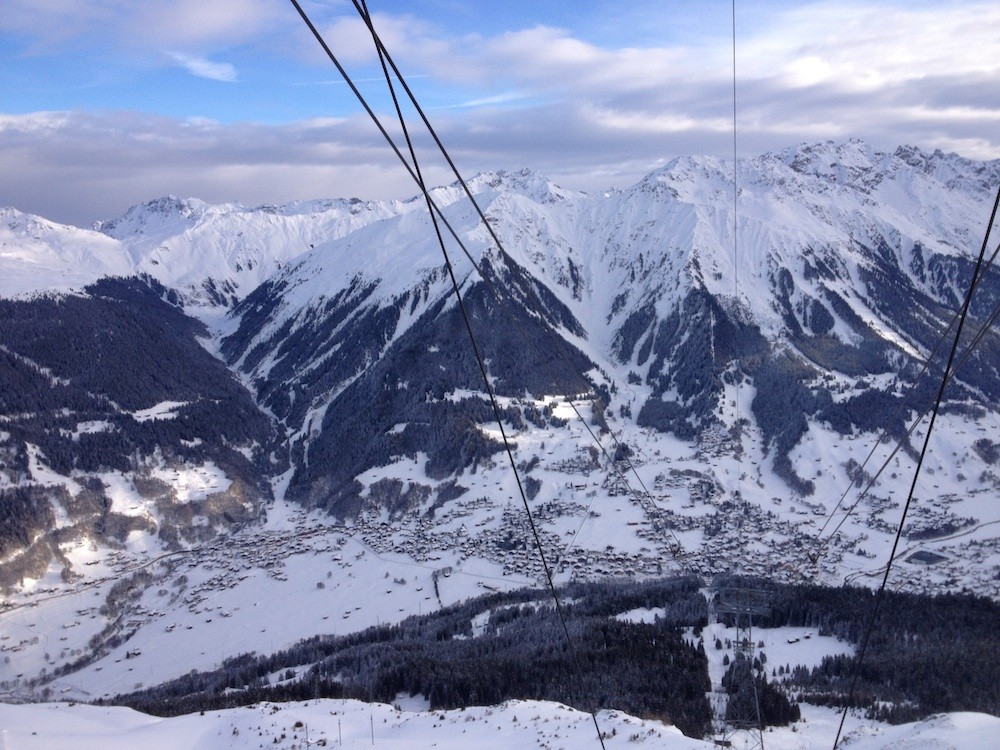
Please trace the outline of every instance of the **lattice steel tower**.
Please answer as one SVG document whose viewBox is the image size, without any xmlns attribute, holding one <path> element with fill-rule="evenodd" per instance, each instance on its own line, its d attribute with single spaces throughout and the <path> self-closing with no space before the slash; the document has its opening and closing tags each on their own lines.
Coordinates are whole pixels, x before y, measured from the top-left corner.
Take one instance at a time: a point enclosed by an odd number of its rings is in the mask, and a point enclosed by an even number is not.
<svg viewBox="0 0 1000 750">
<path fill-rule="evenodd" d="M 722 737 L 716 740 L 716 744 L 726 747 L 732 746 L 734 737 L 739 733 L 746 733 L 747 743 L 740 745 L 748 750 L 764 750 L 763 728 L 760 705 L 760 692 L 763 682 L 763 666 L 757 656 L 756 644 L 753 638 L 753 618 L 766 616 L 769 612 L 769 591 L 728 587 L 719 587 L 712 603 L 715 613 L 719 615 L 733 615 L 735 620 L 734 657 L 727 676 L 729 680 L 728 690 L 729 696 L 724 717 Z"/>
</svg>

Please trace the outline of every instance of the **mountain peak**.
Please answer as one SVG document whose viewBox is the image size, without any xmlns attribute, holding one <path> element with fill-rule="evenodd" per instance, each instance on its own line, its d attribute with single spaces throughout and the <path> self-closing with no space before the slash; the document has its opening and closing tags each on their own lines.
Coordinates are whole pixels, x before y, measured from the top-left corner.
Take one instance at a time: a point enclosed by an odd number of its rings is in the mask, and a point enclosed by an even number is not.
<svg viewBox="0 0 1000 750">
<path fill-rule="evenodd" d="M 106 275 L 127 275 L 131 270 L 118 241 L 95 231 L 59 224 L 11 207 L 0 208 L 0 297 L 22 297 L 39 293 L 76 291 Z"/>
<path fill-rule="evenodd" d="M 558 186 L 541 173 L 529 168 L 523 168 L 519 170 L 492 170 L 481 172 L 468 181 L 469 189 L 474 193 L 490 190 L 501 192 L 512 192 L 520 194 L 538 203 L 552 203 L 564 200 L 575 193 Z"/>
<path fill-rule="evenodd" d="M 928 152 L 914 146 L 905 145 L 897 148 L 893 154 L 895 158 L 909 167 L 929 176 L 947 186 L 992 195 L 1000 178 L 1000 159 L 984 162 L 970 160 L 953 152 L 946 153 L 938 149 Z"/>
<path fill-rule="evenodd" d="M 171 220 L 191 221 L 196 220 L 210 208 L 209 204 L 197 198 L 179 198 L 173 195 L 167 195 L 130 207 L 121 217 L 96 223 L 94 229 L 114 238 L 121 239 L 140 230 L 148 224 L 162 224 Z"/>
<path fill-rule="evenodd" d="M 805 143 L 785 149 L 775 155 L 765 155 L 765 160 L 770 156 L 781 162 L 794 171 L 807 176 L 822 178 L 827 181 L 840 183 L 853 182 L 859 171 L 868 171 L 874 168 L 884 168 L 891 159 L 891 155 L 879 151 L 866 142 L 855 138 L 838 143 L 830 140 L 814 143 Z"/>
</svg>

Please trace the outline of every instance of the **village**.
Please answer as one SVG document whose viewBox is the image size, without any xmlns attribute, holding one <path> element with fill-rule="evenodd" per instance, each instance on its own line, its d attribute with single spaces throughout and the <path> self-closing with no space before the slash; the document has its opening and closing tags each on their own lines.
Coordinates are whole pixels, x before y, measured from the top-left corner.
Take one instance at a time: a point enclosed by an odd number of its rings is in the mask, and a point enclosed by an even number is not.
<svg viewBox="0 0 1000 750">
<path fill-rule="evenodd" d="M 877 577 L 883 562 L 870 550 L 882 547 L 874 535 L 888 534 L 897 501 L 872 493 L 858 512 L 868 532 L 833 534 L 821 544 L 818 533 L 828 511 L 823 504 L 795 496 L 752 501 L 725 490 L 714 469 L 728 445 L 722 440 L 702 446 L 697 466 L 665 462 L 646 487 L 635 472 L 660 462 L 660 456 L 631 452 L 630 460 L 601 460 L 594 449 L 542 450 L 525 468 L 533 521 L 544 552 L 544 565 L 522 502 L 498 464 L 465 476 L 463 492 L 447 501 L 429 499 L 394 513 L 370 501 L 355 519 L 346 520 L 284 504 L 280 523 L 252 523 L 198 546 L 144 558 L 143 550 L 105 549 L 67 580 L 50 583 L 0 603 L 0 615 L 93 591 L 95 605 L 77 608 L 54 642 L 43 642 L 30 631 L 0 637 L 0 660 L 43 650 L 49 677 L 78 668 L 127 643 L 117 661 L 139 658 L 142 649 L 131 646 L 133 637 L 147 626 L 170 633 L 224 625 L 234 614 L 234 607 L 219 598 L 264 576 L 276 585 L 302 586 L 305 574 L 321 600 L 349 578 L 371 576 L 371 567 L 414 566 L 414 576 L 385 572 L 385 600 L 406 589 L 415 589 L 393 609 L 397 618 L 443 606 L 459 591 L 449 582 L 450 598 L 441 597 L 445 579 L 455 575 L 475 578 L 475 590 L 486 592 L 546 583 L 546 566 L 557 584 L 577 580 L 628 579 L 694 574 L 707 580 L 720 573 L 735 573 L 785 582 L 865 583 Z M 894 585 L 917 591 L 935 591 L 943 582 L 953 586 L 964 579 L 968 568 L 997 554 L 997 543 L 963 538 L 976 521 L 950 514 L 947 502 L 920 501 L 916 506 L 910 539 L 893 574 Z M 359 611 L 372 602 L 340 601 L 322 608 L 332 633 L 365 626 L 369 619 Z M 939 541 L 944 533 L 957 542 L 925 549 L 922 540 Z M 85 642 L 72 636 L 77 629 L 91 633 Z M 497 574 L 476 573 L 486 565 Z"/>
</svg>

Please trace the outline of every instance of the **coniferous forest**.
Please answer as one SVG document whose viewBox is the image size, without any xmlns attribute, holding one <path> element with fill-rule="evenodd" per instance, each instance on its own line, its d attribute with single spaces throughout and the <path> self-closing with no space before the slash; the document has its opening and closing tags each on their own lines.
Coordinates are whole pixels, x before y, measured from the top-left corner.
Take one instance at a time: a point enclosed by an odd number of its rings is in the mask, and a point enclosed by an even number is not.
<svg viewBox="0 0 1000 750">
<path fill-rule="evenodd" d="M 434 709 L 496 704 L 509 699 L 553 700 L 583 709 L 616 707 L 638 716 L 658 718 L 675 725 L 691 736 L 702 736 L 710 727 L 711 713 L 706 693 L 711 689 L 702 645 L 689 643 L 682 637 L 683 627 L 705 624 L 707 609 L 694 578 L 639 584 L 591 584 L 571 586 L 560 594 L 572 603 L 564 606 L 571 648 L 546 590 L 528 590 L 487 596 L 428 615 L 409 618 L 399 625 L 374 628 L 350 636 L 313 638 L 267 658 L 250 654 L 231 660 L 216 672 L 191 674 L 169 683 L 113 700 L 151 713 L 178 714 L 203 709 L 235 706 L 261 701 L 330 697 L 393 702 L 399 694 L 423 695 Z M 611 614 L 642 607 L 662 607 L 664 615 L 651 625 L 617 621 Z M 472 620 L 485 611 L 491 612 L 480 633 L 474 634 Z"/>
<path fill-rule="evenodd" d="M 430 614 L 346 636 L 314 637 L 268 657 L 249 654 L 230 660 L 214 672 L 196 673 L 112 700 L 151 713 L 167 715 L 271 701 L 329 697 L 394 702 L 399 695 L 422 695 L 434 710 L 496 704 L 509 699 L 555 700 L 582 709 L 616 708 L 641 717 L 663 719 L 690 736 L 705 736 L 713 718 L 706 694 L 711 689 L 701 632 L 709 615 L 700 580 L 692 577 L 638 583 L 615 581 L 570 585 L 560 590 L 571 647 L 546 590 L 525 590 L 482 597 Z M 1000 690 L 989 658 L 1000 646 L 993 626 L 1000 621 L 1000 604 L 976 596 L 887 594 L 873 626 L 852 706 L 896 724 L 943 711 L 1000 712 Z M 756 627 L 804 626 L 858 645 L 866 629 L 875 597 L 867 588 L 773 585 L 760 580 L 728 579 L 719 585 L 764 588 L 770 592 L 770 612 Z M 818 668 L 768 663 L 758 684 L 764 725 L 786 724 L 799 718 L 797 701 L 844 706 L 856 661 L 854 656 L 827 657 Z M 637 609 L 657 609 L 654 623 L 625 622 L 615 616 Z M 727 677 L 732 701 L 737 686 L 731 674 Z"/>
</svg>

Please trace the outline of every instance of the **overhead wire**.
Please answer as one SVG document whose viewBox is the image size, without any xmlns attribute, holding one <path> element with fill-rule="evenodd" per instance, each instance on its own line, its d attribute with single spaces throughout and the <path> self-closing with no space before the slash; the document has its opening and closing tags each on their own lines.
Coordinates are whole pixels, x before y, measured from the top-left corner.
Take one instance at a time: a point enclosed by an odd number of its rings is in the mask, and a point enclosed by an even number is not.
<svg viewBox="0 0 1000 750">
<path fill-rule="evenodd" d="M 982 277 L 981 271 L 989 237 L 1000 201 L 999 189 L 974 272 L 960 312 L 957 316 L 958 326 L 936 397 L 911 485 L 896 532 L 892 548 L 876 598 L 873 610 L 865 631 L 850 688 L 833 747 L 837 749 L 848 710 L 853 697 L 873 626 L 882 600 L 925 456 L 947 384 L 1000 313 L 1000 305 L 994 312 L 987 323 L 979 330 L 958 364 L 953 366 L 973 293 Z M 738 197 L 736 20 L 735 0 L 732 0 L 732 52 L 733 68 L 732 85 L 733 119 L 733 214 L 734 292 L 738 304 L 739 297 L 738 274 Z M 924 363 L 918 379 L 928 367 L 955 321 L 953 317 Z M 853 480 L 818 533 L 822 534 L 854 484 Z M 861 467 L 861 472 L 871 458 L 889 426 L 883 429 Z M 864 491 L 828 538 L 832 539 L 863 496 Z M 886 462 L 866 488 L 865 493 L 903 443 L 900 441 Z M 739 384 L 741 373 L 737 372 L 736 401 L 737 427 L 739 411 Z M 925 414 L 925 410 L 906 433 L 905 440 Z M 893 422 L 905 403 L 905 397 L 892 419 Z M 754 680 L 754 698 L 758 699 Z M 763 750 L 763 732 L 759 743 Z"/>
<path fill-rule="evenodd" d="M 434 201 L 390 135 L 332 51 L 296 0 L 290 0 L 365 110 L 423 194 L 434 206 L 438 217 L 458 244 L 499 304 L 503 305 L 503 301 L 493 287 L 489 277 L 472 256 L 454 228 Z M 371 29 L 377 47 L 400 83 L 445 160 L 449 165 L 501 255 L 507 261 L 513 262 L 492 226 L 429 120 L 403 75 L 378 35 Z M 624 482 L 628 491 L 641 506 L 641 499 L 593 431 L 571 398 L 567 402 L 615 474 Z M 671 527 L 664 529 L 655 517 L 650 520 L 658 534 L 665 532 L 674 540 L 670 550 L 671 556 L 690 574 L 694 572 L 683 546 Z M 548 324 L 542 319 L 542 325 L 551 335 L 555 352 L 564 362 L 572 367 L 561 338 L 553 332 Z M 650 498 L 651 494 L 631 461 L 625 456 L 627 468 L 641 487 L 644 497 Z M 359 0 L 351 0 L 363 19 L 365 10 Z M 613 431 L 610 437 L 617 447 L 621 445 Z M 581 377 L 589 391 L 593 385 Z M 518 321 L 514 317 L 515 325 L 524 333 Z"/>
<path fill-rule="evenodd" d="M 551 569 L 545 555 L 541 540 L 505 430 L 497 401 L 492 389 L 484 361 L 479 351 L 472 325 L 453 271 L 452 265 L 429 198 L 412 141 L 385 60 L 385 55 L 379 44 L 372 19 L 365 0 L 361 0 L 363 16 L 375 42 L 380 62 L 407 144 L 416 174 L 421 181 L 420 186 L 423 190 L 439 244 L 448 267 L 454 293 L 461 311 L 469 337 L 470 345 L 477 360 L 511 467 L 546 578 L 557 615 L 561 625 L 580 682 L 585 683 L 579 655 L 569 630 L 563 606 L 555 586 Z M 600 744 L 604 748 L 603 736 L 594 709 L 589 709 Z"/>
<path fill-rule="evenodd" d="M 863 463 L 859 467 L 857 475 L 863 476 L 862 472 L 876 452 L 878 447 L 904 409 L 910 397 L 915 394 L 919 380 L 929 368 L 938 351 L 946 340 L 948 333 L 959 319 L 961 314 L 960 310 L 955 312 L 940 334 L 933 349 L 924 360 L 920 369 L 900 403 L 879 434 Z M 929 402 L 898 441 L 892 451 L 875 474 L 870 478 L 862 491 L 825 540 L 819 538 L 819 551 L 813 555 L 817 560 L 824 552 L 826 547 L 867 494 L 892 459 L 905 443 L 930 409 Z M 816 536 L 821 538 L 855 484 L 853 477 L 850 483 L 818 532 Z M 970 292 L 973 293 L 992 268 L 1000 250 L 999 244 L 979 274 L 974 277 Z M 1000 204 L 1000 189 L 998 191 L 987 227 L 981 252 L 985 251 L 988 243 Z M 988 330 L 989 324 L 979 330 L 967 347 L 966 352 L 956 365 L 954 371 L 959 369 Z M 946 372 L 945 377 L 950 378 L 954 376 L 954 372 Z"/>
<path fill-rule="evenodd" d="M 523 505 L 530 529 L 561 626 L 579 679 L 585 684 L 580 657 L 570 633 L 563 605 L 557 592 L 551 567 L 546 557 L 537 526 L 514 458 L 510 440 L 507 436 L 499 406 L 485 363 L 479 348 L 468 311 L 435 214 L 435 210 L 426 188 L 412 141 L 391 78 L 385 64 L 385 55 L 366 4 L 363 0 L 355 5 L 369 29 L 377 48 L 384 75 L 406 140 L 413 166 L 413 173 L 424 195 L 458 306 L 469 338 L 469 344 L 478 365 L 510 465 Z M 588 707 L 601 748 L 605 747 L 595 708 Z M 301 14 L 306 16 L 296 1 L 291 0 Z"/>
<path fill-rule="evenodd" d="M 513 261 L 454 162 L 406 80 L 370 23 L 369 28 L 381 58 L 388 63 L 447 163 L 467 196 L 502 257 L 512 263 Z M 607 461 L 612 472 L 623 481 L 630 494 L 641 504 L 641 499 L 617 464 L 617 460 L 612 458 L 572 399 L 567 398 L 567 402 L 592 440 Z M 660 533 L 666 532 L 674 541 L 670 554 L 690 575 L 693 571 L 684 553 L 684 548 L 673 529 L 668 526 L 665 530 L 653 516 L 650 520 L 655 530 Z M 488 275 L 483 272 L 457 234 L 452 230 L 453 236 L 498 303 L 502 306 L 503 301 L 491 282 Z M 550 335 L 556 352 L 571 371 L 576 372 L 564 347 L 561 337 L 555 334 L 547 322 L 541 319 L 543 326 Z M 626 453 L 624 458 L 629 470 L 639 484 L 645 497 L 650 498 L 651 494 Z M 364 0 L 352 0 L 355 7 L 364 19 L 365 13 Z M 530 346 L 530 341 L 516 317 L 511 317 L 525 340 Z M 610 431 L 611 438 L 617 448 L 622 446 L 614 432 Z M 582 384 L 589 390 L 593 385 L 580 375 Z M 543 366 L 548 364 L 545 359 L 541 358 Z M 426 195 L 426 186 L 420 185 Z"/>
<path fill-rule="evenodd" d="M 732 130 L 733 176 L 733 259 L 735 311 L 739 309 L 740 299 L 739 276 L 739 248 L 738 244 L 739 226 L 739 187 L 737 137 L 737 53 L 736 0 L 731 1 L 732 37 Z M 737 493 L 742 502 L 742 428 L 740 418 L 741 405 L 740 400 L 743 375 L 742 362 L 737 349 L 734 398 L 736 441 L 735 454 L 737 467 Z"/>
<path fill-rule="evenodd" d="M 406 81 L 379 38 L 377 45 L 384 54 L 386 59 L 399 79 L 414 106 L 457 178 L 493 239 L 502 255 L 509 257 L 492 227 L 465 181 L 461 176 L 444 146 L 420 105 Z M 405 167 L 416 184 L 420 186 L 422 182 L 413 171 L 391 137 L 382 125 L 342 66 L 329 49 L 324 41 L 296 1 L 291 0 L 305 22 L 324 49 L 348 84 L 352 91 L 362 104 L 368 114 L 380 131 L 387 142 Z M 425 188 L 422 188 L 426 199 L 434 206 L 434 210 L 441 221 L 449 231 L 450 235 L 458 242 L 464 253 L 475 269 L 495 294 L 489 279 L 469 252 L 453 227 L 444 215 L 442 209 L 433 202 Z M 571 400 L 569 404 L 589 433 L 592 439 L 599 447 L 602 453 L 612 466 L 615 463 L 594 433 L 589 427 L 585 419 Z M 629 470 L 635 477 L 642 488 L 645 496 L 649 497 L 650 493 L 632 463 L 626 459 Z M 841 505 L 855 483 L 851 482 L 824 524 L 824 529 Z M 673 557 L 684 563 L 674 550 L 683 550 L 683 546 L 669 527 L 668 531 L 673 538 L 675 543 L 672 552 Z M 552 336 L 557 349 L 564 361 L 568 361 L 559 336 Z M 867 464 L 885 433 L 884 429 L 866 460 L 862 465 L 862 469 Z M 627 479 L 614 467 L 613 469 L 625 482 L 631 494 L 638 498 L 636 493 L 629 484 Z M 352 0 L 359 13 L 364 13 L 359 0 Z M 612 430 L 611 436 L 616 445 L 621 445 Z M 904 404 L 900 404 L 897 413 L 903 408 Z M 686 565 L 688 572 L 692 572 L 690 566 Z M 850 514 L 850 509 L 841 524 Z M 735 14 L 733 21 L 735 34 Z M 734 56 L 734 72 L 735 70 L 735 54 Z M 734 96 L 735 94 L 735 78 L 734 80 Z M 926 369 L 926 361 L 923 368 Z M 852 508 L 856 507 L 857 501 Z"/>
<path fill-rule="evenodd" d="M 872 630 L 880 608 L 896 554 L 909 509 L 913 500 L 922 467 L 947 385 L 955 359 L 975 288 L 982 269 L 989 238 L 996 212 L 997 204 L 1000 204 L 1000 189 L 998 189 L 997 199 L 970 282 L 969 289 L 964 298 L 957 328 L 934 404 L 930 419 L 908 493 L 897 528 L 883 577 L 875 598 L 872 611 L 866 626 L 855 665 L 849 691 L 841 717 L 832 750 L 837 750 L 850 705 L 853 699 Z"/>
<path fill-rule="evenodd" d="M 362 15 L 372 32 L 375 43 L 380 52 L 380 61 L 386 74 L 388 81 L 388 71 L 385 70 L 386 60 L 392 68 L 404 89 L 410 98 L 429 132 L 455 174 L 457 179 L 476 211 L 479 217 L 494 241 L 502 257 L 510 258 L 503 245 L 500 241 L 493 227 L 488 220 L 475 198 L 467 184 L 458 171 L 443 144 L 431 125 L 423 110 L 420 106 L 402 75 L 389 55 L 381 41 L 376 35 L 363 0 L 353 0 L 354 5 Z M 487 275 L 483 273 L 462 243 L 453 227 L 449 224 L 444 216 L 441 208 L 432 200 L 417 166 L 415 156 L 413 157 L 415 169 L 411 169 L 400 151 L 395 145 L 392 139 L 379 122 L 377 117 L 364 100 L 364 98 L 351 81 L 345 70 L 342 67 L 315 28 L 296 0 L 290 0 L 316 37 L 349 85 L 355 95 L 362 103 L 369 115 L 379 128 L 385 138 L 400 159 L 422 191 L 433 219 L 435 215 L 441 218 L 451 234 L 461 245 L 464 252 L 478 272 L 484 279 L 488 279 Z M 481 368 L 489 395 L 495 411 L 510 461 L 514 469 L 519 489 L 520 490 L 530 517 L 530 512 L 520 479 L 517 473 L 516 466 L 499 414 L 499 409 L 483 362 L 476 347 L 475 352 Z M 733 43 L 734 51 L 734 60 L 733 64 L 734 74 L 734 82 L 733 86 L 734 98 L 734 203 L 734 222 L 737 216 L 738 188 L 736 185 L 737 178 L 736 171 L 736 134 L 735 130 L 736 116 L 736 82 L 735 75 L 736 71 L 735 52 L 735 7 L 734 10 L 733 22 L 734 34 L 734 39 Z M 467 312 L 461 302 L 457 279 L 455 278 L 453 269 L 449 260 L 447 263 L 453 286 L 460 301 L 463 316 L 469 329 L 470 336 L 473 336 Z M 546 570 L 546 576 L 552 586 L 552 574 L 545 560 L 540 541 L 533 520 L 531 520 L 532 531 L 535 536 L 538 543 L 544 566 Z M 600 447 L 605 456 L 610 458 L 603 446 L 590 429 L 587 427 L 588 431 Z M 437 220 L 434 221 L 437 235 L 444 251 L 443 239 L 437 226 Z M 575 405 L 571 404 L 584 425 L 587 426 L 586 421 L 578 411 Z M 943 390 L 951 374 L 946 372 L 945 378 L 940 389 Z M 633 473 L 642 485 L 642 481 L 635 469 L 630 463 L 630 467 Z M 393 92 L 394 103 L 399 111 L 398 100 Z M 738 276 L 735 281 L 737 299 L 738 301 Z M 938 403 L 935 407 L 935 412 L 932 418 L 932 425 L 937 412 Z M 982 329 L 976 340 L 979 340 L 986 329 Z M 412 155 L 412 144 L 407 135 L 407 139 Z M 735 225 L 734 228 L 734 254 L 736 253 L 735 242 Z M 953 355 L 949 360 L 949 370 L 953 359 Z M 890 566 L 887 565 L 886 578 L 887 579 Z M 643 484 L 643 488 L 648 498 L 649 494 Z M 957 370 L 964 358 L 963 358 L 955 368 Z M 996 312 L 991 319 L 996 320 Z M 675 536 L 679 548 L 683 549 L 679 543 Z M 612 431 L 612 438 L 617 442 Z M 843 502 L 842 497 L 837 507 Z M 473 337 L 473 346 L 475 349 L 475 342 Z M 928 429 L 928 438 L 929 440 L 930 429 Z M 956 346 L 958 339 L 956 336 Z M 904 520 L 905 518 L 905 508 L 904 510 Z M 899 527 L 902 528 L 902 522 Z M 954 356 L 954 348 L 952 353 Z M 612 465 L 615 463 L 610 461 Z"/>
<path fill-rule="evenodd" d="M 476 199 L 465 181 L 417 99 L 380 38 L 375 32 L 373 27 L 369 23 L 369 28 L 376 46 L 384 56 L 407 95 L 427 130 L 439 149 L 491 237 L 502 254 L 507 255 L 503 246 Z M 352 0 L 353 5 L 363 18 L 365 13 L 360 0 Z"/>
<path fill-rule="evenodd" d="M 505 260 L 513 262 L 496 232 L 447 150 L 403 75 L 379 37 L 372 28 L 372 33 L 377 47 L 393 71 L 425 126 L 480 219 L 501 255 Z M 569 358 L 565 351 L 560 336 L 552 336 L 556 351 L 565 363 L 569 364 Z M 630 461 L 629 468 L 642 488 L 646 496 L 650 496 L 648 489 Z M 592 437 L 606 457 L 610 458 L 600 442 L 587 427 Z M 362 14 L 361 0 L 351 0 L 355 7 Z M 571 402 L 570 404 L 586 428 L 586 421 Z M 676 546 L 683 550 L 679 540 L 671 530 Z M 612 440 L 618 445 L 617 437 L 612 433 Z M 473 261 L 481 276 L 486 277 Z M 585 378 L 581 378 L 590 387 Z"/>
<path fill-rule="evenodd" d="M 909 400 L 916 392 L 920 379 L 929 368 L 931 363 L 946 339 L 947 334 L 958 319 L 959 312 L 956 311 L 949 322 L 941 331 L 933 349 L 924 359 L 919 370 L 913 377 L 910 385 L 891 416 L 886 420 L 886 424 L 876 437 L 870 450 L 864 461 L 858 468 L 856 474 L 861 475 L 867 465 L 874 456 L 875 452 L 907 405 Z M 823 525 L 817 533 L 817 537 L 821 537 L 857 481 L 852 479 L 842 494 L 834 508 L 828 513 Z M 906 439 L 930 408 L 929 402 L 915 422 L 906 432 L 893 451 L 890 458 L 902 447 L 902 440 Z M 841 521 L 831 534 L 831 538 L 853 511 L 872 485 L 871 481 L 859 497 L 847 511 Z M 977 281 L 977 286 L 991 267 L 1000 249 L 999 245 Z M 986 331 L 982 328 L 973 341 L 978 342 Z M 882 468 L 876 474 L 874 478 L 878 477 L 887 465 L 883 464 Z M 965 356 L 954 369 L 959 369 L 961 363 L 965 361 Z M 829 536 L 825 542 L 820 543 L 821 548 L 830 540 Z M 974 346 L 970 343 L 970 350 Z"/>
<path fill-rule="evenodd" d="M 488 275 L 483 272 L 443 213 L 442 209 L 432 200 L 422 181 L 413 171 L 391 137 L 380 122 L 348 75 L 296 1 L 291 1 L 363 106 L 385 139 L 424 194 L 425 199 L 434 206 L 434 211 L 459 245 L 477 272 L 487 282 L 487 286 L 496 295 Z M 464 179 L 461 175 L 399 69 L 379 38 L 375 35 L 376 45 L 393 70 L 442 154 L 446 160 L 502 255 L 509 257 L 504 247 Z M 618 471 L 606 450 L 571 400 L 569 404 L 620 478 L 628 484 L 628 480 Z M 651 495 L 631 462 L 627 462 L 630 470 L 642 487 L 646 496 Z M 736 114 L 735 47 L 735 8 L 733 14 L 734 46 L 734 123 Z M 552 336 L 565 362 L 569 360 L 562 349 L 560 336 Z M 363 18 L 365 11 L 359 0 L 351 0 Z M 668 528 L 675 541 L 675 549 L 684 549 L 672 531 Z M 613 441 L 618 444 L 617 437 L 612 430 L 611 435 Z M 629 486 L 630 493 L 636 495 L 635 491 Z M 736 140 L 734 131 L 734 154 Z"/>
<path fill-rule="evenodd" d="M 738 148 L 737 47 L 737 25 L 736 0 L 731 0 L 732 75 L 732 146 L 733 168 L 733 237 L 734 315 L 739 315 L 740 303 L 739 270 L 740 263 L 739 244 L 739 171 Z M 743 439 L 741 415 L 741 392 L 743 376 L 743 367 L 742 358 L 737 347 L 735 358 L 735 380 L 733 438 L 736 473 L 735 493 L 741 505 L 745 502 L 742 489 L 743 463 Z M 748 676 L 752 687 L 758 743 L 761 750 L 765 748 L 764 734 L 761 719 L 761 702 L 752 658 L 746 666 Z M 752 625 L 752 613 L 746 613 Z M 732 669 L 737 666 L 734 660 Z"/>
<path fill-rule="evenodd" d="M 924 410 L 920 412 L 903 435 L 895 444 L 892 450 L 883 462 L 878 470 L 868 481 L 856 501 L 848 510 L 823 544 L 829 543 L 835 536 L 857 506 L 872 488 L 891 461 L 903 447 L 932 407 L 933 403 L 928 403 Z M 1000 303 L 998 305 L 969 342 L 965 350 L 947 376 L 950 383 L 971 356 L 984 337 L 992 328 L 1000 317 Z M 1000 244 L 994 252 L 994 258 L 1000 251 Z"/>
</svg>

